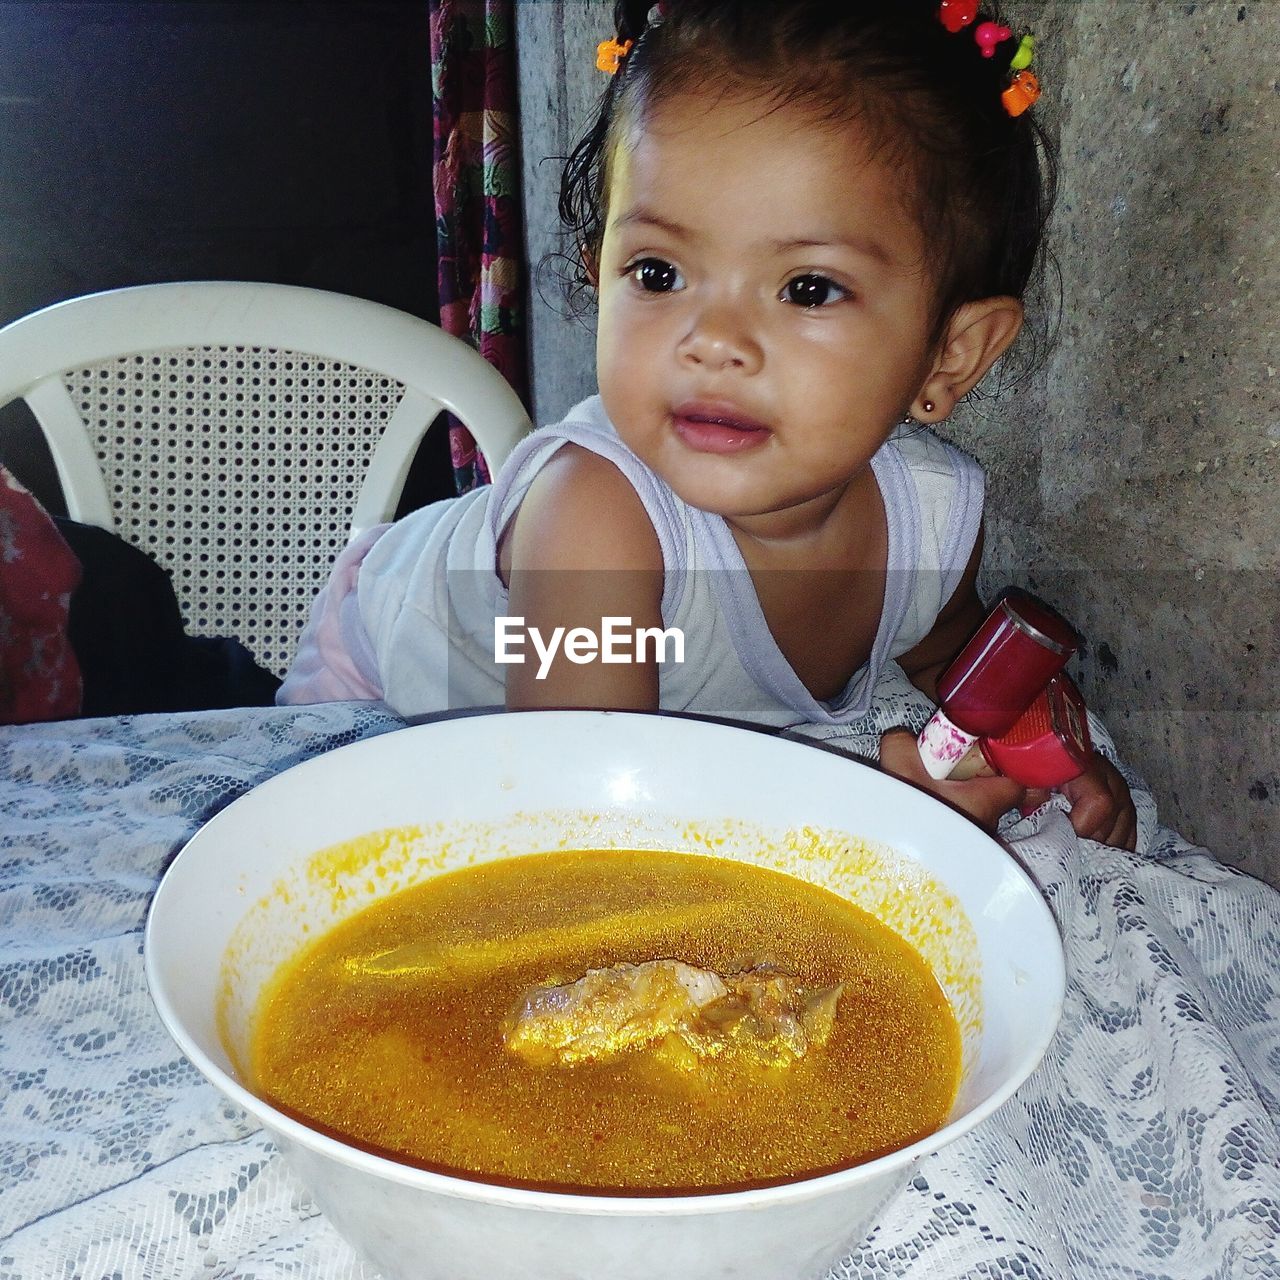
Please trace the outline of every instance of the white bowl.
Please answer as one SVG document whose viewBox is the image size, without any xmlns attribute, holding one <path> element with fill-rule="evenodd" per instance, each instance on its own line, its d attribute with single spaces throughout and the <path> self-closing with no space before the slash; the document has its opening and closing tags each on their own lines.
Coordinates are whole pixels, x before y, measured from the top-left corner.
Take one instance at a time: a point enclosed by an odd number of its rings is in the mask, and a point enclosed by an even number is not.
<svg viewBox="0 0 1280 1280">
<path fill-rule="evenodd" d="M 659 1274 L 685 1280 L 813 1280 L 862 1238 L 916 1161 L 975 1127 L 1011 1095 L 1041 1059 L 1059 1019 L 1064 983 L 1062 943 L 1044 900 L 1010 855 L 969 821 L 906 784 L 836 753 L 751 730 L 677 717 L 570 711 L 475 716 L 428 723 L 337 749 L 273 778 L 218 813 L 181 851 L 156 891 L 145 936 L 146 973 L 159 1014 L 184 1053 L 214 1085 L 264 1125 L 335 1227 L 390 1280 L 651 1280 Z M 675 848 L 758 861 L 827 885 L 882 917 L 922 951 L 950 996 L 961 1026 L 963 1062 L 960 1090 L 947 1125 L 908 1147 L 846 1170 L 775 1186 L 715 1194 L 661 1197 L 552 1193 L 448 1176 L 370 1154 L 307 1127 L 255 1097 L 239 1074 L 259 989 L 276 966 L 330 924 L 422 877 L 490 858 L 572 847 Z"/>
</svg>

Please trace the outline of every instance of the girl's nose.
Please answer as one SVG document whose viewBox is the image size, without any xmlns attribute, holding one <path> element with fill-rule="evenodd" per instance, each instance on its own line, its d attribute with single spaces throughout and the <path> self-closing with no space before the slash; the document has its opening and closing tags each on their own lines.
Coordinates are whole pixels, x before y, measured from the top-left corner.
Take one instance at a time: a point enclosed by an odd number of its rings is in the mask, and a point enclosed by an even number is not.
<svg viewBox="0 0 1280 1280">
<path fill-rule="evenodd" d="M 762 350 L 751 332 L 742 309 L 723 304 L 703 308 L 694 318 L 679 346 L 679 356 L 682 361 L 713 373 L 737 367 L 748 374 L 758 371 L 762 361 Z"/>
</svg>

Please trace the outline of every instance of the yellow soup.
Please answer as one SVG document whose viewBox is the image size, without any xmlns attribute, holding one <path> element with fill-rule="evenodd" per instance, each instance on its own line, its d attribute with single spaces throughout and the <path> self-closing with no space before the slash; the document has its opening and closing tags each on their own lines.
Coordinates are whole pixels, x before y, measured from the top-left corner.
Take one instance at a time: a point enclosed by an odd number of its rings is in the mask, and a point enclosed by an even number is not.
<svg viewBox="0 0 1280 1280">
<path fill-rule="evenodd" d="M 926 964 L 899 936 L 836 894 L 786 875 L 728 859 L 663 852 L 604 850 L 522 856 L 451 872 L 384 899 L 341 924 L 282 967 L 257 1009 L 250 1070 L 253 1087 L 275 1105 L 359 1145 L 445 1172 L 523 1184 L 611 1192 L 710 1191 L 783 1181 L 857 1163 L 915 1141 L 944 1123 L 958 1083 L 961 1041 L 951 1008 Z M 643 1033 L 626 1013 L 601 1035 L 601 1007 L 576 1004 L 570 1046 L 524 1052 L 518 1042 L 524 1017 L 562 1012 L 575 994 L 606 982 L 614 1002 L 620 981 L 647 980 L 659 969 L 666 993 L 709 1003 L 664 1025 L 649 1009 Z M 739 999 L 744 974 L 764 985 Z M 795 1006 L 777 1006 L 780 990 Z"/>
</svg>

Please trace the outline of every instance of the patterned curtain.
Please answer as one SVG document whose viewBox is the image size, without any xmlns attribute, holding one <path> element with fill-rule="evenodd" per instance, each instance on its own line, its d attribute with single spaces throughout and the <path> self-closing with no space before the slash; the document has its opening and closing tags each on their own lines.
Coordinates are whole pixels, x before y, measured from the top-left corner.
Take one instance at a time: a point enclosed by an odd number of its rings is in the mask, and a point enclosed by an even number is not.
<svg viewBox="0 0 1280 1280">
<path fill-rule="evenodd" d="M 514 33 L 514 0 L 429 0 L 434 119 L 434 174 L 440 322 L 445 331 L 470 341 L 506 378 L 523 398 L 526 394 L 524 271 L 521 231 Z M 450 424 L 451 457 L 459 493 L 490 478 L 469 432 L 457 421 Z"/>
</svg>

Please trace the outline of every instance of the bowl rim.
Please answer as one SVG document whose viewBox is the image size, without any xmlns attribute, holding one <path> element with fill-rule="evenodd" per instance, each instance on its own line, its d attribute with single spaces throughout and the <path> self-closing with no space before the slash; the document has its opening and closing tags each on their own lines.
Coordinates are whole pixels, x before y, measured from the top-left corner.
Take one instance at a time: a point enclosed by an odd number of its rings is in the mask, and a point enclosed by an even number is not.
<svg viewBox="0 0 1280 1280">
<path fill-rule="evenodd" d="M 440 1195 L 529 1210 L 599 1216 L 688 1215 L 756 1209 L 780 1202 L 797 1202 L 829 1195 L 904 1168 L 964 1136 L 1007 1102 L 1039 1066 L 1057 1032 L 1065 997 L 1065 956 L 1060 929 L 1039 886 L 1018 859 L 1002 843 L 973 824 L 971 833 L 987 843 L 1029 892 L 1032 911 L 1041 914 L 1053 944 L 1046 962 L 1053 991 L 1043 1026 L 1012 1067 L 1005 1082 L 967 1112 L 912 1143 L 859 1164 L 758 1187 L 665 1194 L 559 1190 L 511 1184 L 420 1167 L 342 1141 L 283 1112 L 248 1089 L 207 1054 L 179 1016 L 156 963 L 154 937 L 174 871 L 196 840 L 240 803 L 263 790 L 288 785 L 297 773 L 369 748 L 385 739 L 434 729 L 486 715 L 632 721 L 664 718 L 726 731 L 747 730 L 799 750 L 814 748 L 841 758 L 852 767 L 876 767 L 822 742 L 719 718 L 664 712 L 557 710 L 508 711 L 496 708 L 427 717 L 408 725 L 337 747 L 283 769 L 231 801 L 192 833 L 165 868 L 148 909 L 143 941 L 144 972 L 150 996 L 166 1031 L 200 1074 L 274 1135 L 369 1175 Z M 963 815 L 939 799 L 902 780 L 877 770 L 884 785 L 899 791 L 903 799 L 937 806 L 957 821 L 969 823 Z"/>
</svg>

